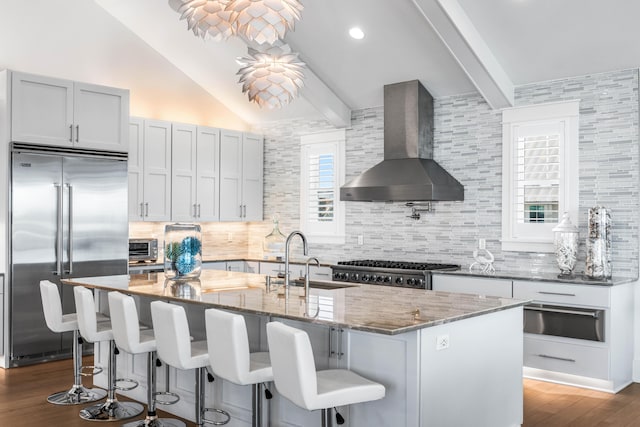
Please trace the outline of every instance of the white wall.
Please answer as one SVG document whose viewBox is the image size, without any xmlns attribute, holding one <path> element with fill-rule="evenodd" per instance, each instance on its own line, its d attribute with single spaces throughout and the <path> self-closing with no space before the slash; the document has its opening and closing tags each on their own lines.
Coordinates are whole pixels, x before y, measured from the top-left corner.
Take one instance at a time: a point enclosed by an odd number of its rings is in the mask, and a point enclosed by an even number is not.
<svg viewBox="0 0 640 427">
<path fill-rule="evenodd" d="M 248 125 L 142 41 L 94 2 L 85 0 L 47 0 L 17 1 L 1 0 L 0 5 L 0 70 L 4 68 L 62 78 L 129 89 L 131 115 L 220 127 L 239 130 L 249 130 Z"/>
</svg>

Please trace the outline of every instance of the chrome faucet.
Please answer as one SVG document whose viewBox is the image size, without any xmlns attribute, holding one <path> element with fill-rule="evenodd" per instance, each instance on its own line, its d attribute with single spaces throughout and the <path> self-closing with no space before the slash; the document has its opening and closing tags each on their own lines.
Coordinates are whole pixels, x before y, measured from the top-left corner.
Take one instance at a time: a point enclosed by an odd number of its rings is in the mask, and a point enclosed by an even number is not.
<svg viewBox="0 0 640 427">
<path fill-rule="evenodd" d="M 320 263 L 318 259 L 319 258 L 313 257 L 307 259 L 305 266 L 305 299 L 308 305 L 309 299 L 310 275 L 310 263 L 314 261 L 319 268 L 320 264 Z"/>
<path fill-rule="evenodd" d="M 290 248 L 290 243 L 293 238 L 297 235 L 302 239 L 303 245 L 303 253 L 305 256 L 308 255 L 308 247 L 306 238 L 301 231 L 294 231 L 289 234 L 286 240 L 285 245 L 285 293 L 285 297 L 288 301 L 289 296 L 290 282 L 289 260 Z"/>
</svg>

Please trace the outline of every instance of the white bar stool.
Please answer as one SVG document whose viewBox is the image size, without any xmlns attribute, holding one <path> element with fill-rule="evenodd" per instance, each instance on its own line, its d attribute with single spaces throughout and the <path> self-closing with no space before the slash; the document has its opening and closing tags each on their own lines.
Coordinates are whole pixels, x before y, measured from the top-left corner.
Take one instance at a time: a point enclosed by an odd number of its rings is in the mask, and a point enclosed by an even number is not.
<svg viewBox="0 0 640 427">
<path fill-rule="evenodd" d="M 47 402 L 58 405 L 75 405 L 88 403 L 103 399 L 107 393 L 105 390 L 97 388 L 88 389 L 83 386 L 82 381 L 82 341 L 79 335 L 77 317 L 76 313 L 68 314 L 62 314 L 62 305 L 59 291 L 57 285 L 47 280 L 40 281 L 40 289 L 44 315 L 46 323 L 50 330 L 57 333 L 69 332 L 73 330 L 73 348 L 74 382 L 73 386 L 67 391 L 58 392 L 48 396 Z"/>
<path fill-rule="evenodd" d="M 138 315 L 133 297 L 116 292 L 110 292 L 108 296 L 113 334 L 117 347 L 131 354 L 148 353 L 147 368 L 147 414 L 145 419 L 126 423 L 122 427 L 185 427 L 185 423 L 177 419 L 159 418 L 156 412 L 156 342 L 153 329 L 140 328 Z M 176 403 L 176 400 L 170 403 Z"/>
<path fill-rule="evenodd" d="M 97 322 L 95 302 L 93 294 L 90 290 L 77 285 L 74 289 L 74 294 L 77 313 L 79 330 L 83 338 L 91 343 L 109 341 L 108 382 L 108 391 L 107 400 L 102 404 L 98 404 L 87 407 L 80 411 L 80 417 L 86 420 L 95 421 L 110 421 L 126 419 L 139 415 L 143 410 L 143 406 L 134 402 L 118 402 L 115 392 L 116 386 L 116 349 L 113 337 L 111 322 Z"/>
<path fill-rule="evenodd" d="M 226 380 L 239 385 L 252 385 L 252 427 L 258 427 L 262 426 L 262 403 L 261 394 L 263 383 L 273 381 L 273 373 L 268 352 L 258 352 L 250 353 L 248 335 L 244 316 L 215 309 L 207 309 L 205 313 L 206 330 L 209 356 L 212 369 L 214 374 Z M 266 389 L 267 399 L 271 399 L 271 395 Z"/>
<path fill-rule="evenodd" d="M 266 327 L 268 342 L 276 388 L 280 394 L 298 406 L 311 411 L 322 409 L 322 427 L 331 426 L 331 408 L 381 399 L 385 396 L 385 386 L 367 379 L 349 370 L 343 369 L 332 369 L 320 371 L 316 371 L 312 349 L 307 333 L 279 322 L 269 322 Z M 342 424 L 344 420 L 338 413 L 336 416 L 338 424 Z"/>
<path fill-rule="evenodd" d="M 195 424 L 199 427 L 203 426 L 205 422 L 214 425 L 224 425 L 230 421 L 230 415 L 224 410 L 204 407 L 205 397 L 204 379 L 206 368 L 209 363 L 206 340 L 191 342 L 189 327 L 184 307 L 174 304 L 170 304 L 162 301 L 153 301 L 150 305 L 154 331 L 163 331 L 156 336 L 156 342 L 158 355 L 162 361 L 178 369 L 185 370 L 196 369 L 195 410 Z M 204 416 L 205 412 L 215 412 L 222 415 L 224 419 L 219 421 L 207 420 Z"/>
</svg>

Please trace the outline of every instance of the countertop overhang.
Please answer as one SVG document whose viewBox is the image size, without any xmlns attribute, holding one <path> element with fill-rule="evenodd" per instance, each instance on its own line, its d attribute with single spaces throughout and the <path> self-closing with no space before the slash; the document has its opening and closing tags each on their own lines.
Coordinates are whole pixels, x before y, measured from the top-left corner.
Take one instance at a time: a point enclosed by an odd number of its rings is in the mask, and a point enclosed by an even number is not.
<svg viewBox="0 0 640 427">
<path fill-rule="evenodd" d="M 289 300 L 285 299 L 282 285 L 273 285 L 267 290 L 264 275 L 214 270 L 203 270 L 199 279 L 188 281 L 166 280 L 162 273 L 73 278 L 61 280 L 66 284 L 111 291 L 116 290 L 129 294 L 196 304 L 254 314 L 270 316 L 389 335 L 394 335 L 412 331 L 522 306 L 529 301 L 512 299 L 373 285 L 347 285 L 343 283 L 326 281 L 323 289 L 311 288 L 308 308 L 302 287 L 291 287 Z"/>
</svg>

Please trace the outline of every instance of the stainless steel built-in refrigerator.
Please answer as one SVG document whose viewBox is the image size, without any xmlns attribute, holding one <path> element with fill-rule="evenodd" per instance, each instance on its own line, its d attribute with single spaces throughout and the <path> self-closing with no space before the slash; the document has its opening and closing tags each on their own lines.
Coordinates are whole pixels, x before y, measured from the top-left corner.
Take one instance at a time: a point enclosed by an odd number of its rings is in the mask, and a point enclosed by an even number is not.
<svg viewBox="0 0 640 427">
<path fill-rule="evenodd" d="M 40 152 L 23 146 L 14 145 L 12 151 L 11 210 L 10 331 L 11 367 L 67 356 L 71 351 L 72 333 L 59 334 L 51 332 L 47 327 L 44 319 L 38 282 L 45 279 L 58 284 L 61 292 L 64 313 L 75 312 L 72 287 L 60 285 L 60 278 L 121 274 L 127 274 L 128 254 L 127 182 L 126 154 L 79 153 L 75 151 Z"/>
</svg>

